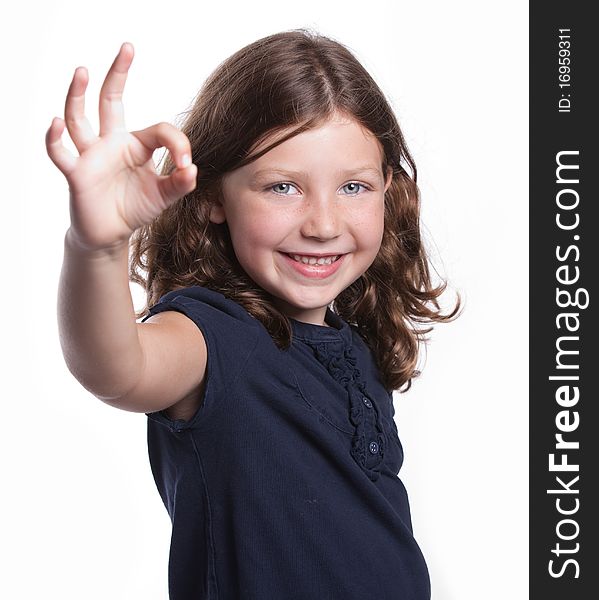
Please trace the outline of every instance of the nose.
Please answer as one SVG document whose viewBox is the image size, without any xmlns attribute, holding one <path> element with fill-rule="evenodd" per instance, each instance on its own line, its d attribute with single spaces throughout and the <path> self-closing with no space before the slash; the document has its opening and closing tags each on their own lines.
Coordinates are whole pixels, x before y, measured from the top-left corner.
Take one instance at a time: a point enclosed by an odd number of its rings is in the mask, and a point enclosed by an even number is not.
<svg viewBox="0 0 599 600">
<path fill-rule="evenodd" d="M 321 240 L 327 240 L 336 238 L 340 235 L 341 217 L 336 199 L 324 194 L 319 194 L 306 199 L 304 206 L 305 213 L 301 229 L 302 236 Z"/>
</svg>

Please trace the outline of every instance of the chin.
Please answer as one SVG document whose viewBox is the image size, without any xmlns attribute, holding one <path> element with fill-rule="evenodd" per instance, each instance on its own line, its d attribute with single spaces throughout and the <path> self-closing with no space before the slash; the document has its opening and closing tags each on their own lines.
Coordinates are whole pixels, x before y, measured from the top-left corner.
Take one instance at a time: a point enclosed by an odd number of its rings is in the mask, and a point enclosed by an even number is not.
<svg viewBox="0 0 599 600">
<path fill-rule="evenodd" d="M 288 297 L 282 296 L 282 299 L 288 303 L 299 308 L 306 309 L 315 309 L 320 307 L 329 305 L 334 300 L 336 296 L 329 293 L 323 294 L 313 293 L 315 294 L 307 294 L 300 297 L 297 296 L 293 297 Z"/>
</svg>

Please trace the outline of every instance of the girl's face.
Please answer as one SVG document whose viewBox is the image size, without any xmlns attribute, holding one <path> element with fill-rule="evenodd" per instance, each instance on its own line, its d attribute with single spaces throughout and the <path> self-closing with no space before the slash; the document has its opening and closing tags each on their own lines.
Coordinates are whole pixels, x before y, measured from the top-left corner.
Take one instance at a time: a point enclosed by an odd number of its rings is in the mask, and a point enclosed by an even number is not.
<svg viewBox="0 0 599 600">
<path fill-rule="evenodd" d="M 373 262 L 380 248 L 384 224 L 384 194 L 391 182 L 391 172 L 385 181 L 381 168 L 383 155 L 381 145 L 374 136 L 355 121 L 339 114 L 322 125 L 292 137 L 253 162 L 225 175 L 223 179 L 223 202 L 212 209 L 211 220 L 216 223 L 227 221 L 236 257 L 246 272 L 258 285 L 272 294 L 279 309 L 288 316 L 300 321 L 323 325 L 327 306 L 346 288 L 363 274 Z M 255 150 L 259 150 L 275 140 L 269 138 Z"/>
</svg>

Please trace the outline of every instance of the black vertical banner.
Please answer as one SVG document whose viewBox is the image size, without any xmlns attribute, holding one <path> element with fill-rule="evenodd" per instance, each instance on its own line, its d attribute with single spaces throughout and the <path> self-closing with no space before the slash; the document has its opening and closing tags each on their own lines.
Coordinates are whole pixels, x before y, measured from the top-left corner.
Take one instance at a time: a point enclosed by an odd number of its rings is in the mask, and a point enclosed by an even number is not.
<svg viewBox="0 0 599 600">
<path fill-rule="evenodd" d="M 599 163 L 599 65 L 599 30 L 591 13 L 593 3 L 577 1 L 561 2 L 536 0 L 530 3 L 530 363 L 530 599 L 535 600 L 593 600 L 599 598 L 599 385 L 599 344 L 597 323 L 599 244 L 599 222 L 597 218 Z"/>
</svg>

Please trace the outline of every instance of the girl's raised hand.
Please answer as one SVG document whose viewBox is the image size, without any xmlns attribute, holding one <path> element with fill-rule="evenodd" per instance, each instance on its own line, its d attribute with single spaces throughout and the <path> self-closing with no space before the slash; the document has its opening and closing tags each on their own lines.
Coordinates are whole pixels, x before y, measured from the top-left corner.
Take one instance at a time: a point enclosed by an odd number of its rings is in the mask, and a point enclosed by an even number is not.
<svg viewBox="0 0 599 600">
<path fill-rule="evenodd" d="M 46 134 L 46 146 L 49 157 L 65 176 L 69 184 L 70 196 L 71 234 L 82 248 L 93 250 L 107 249 L 127 242 L 134 231 L 141 226 L 150 222 L 172 203 L 195 188 L 197 171 L 191 160 L 190 142 L 184 134 L 169 123 L 159 123 L 140 131 L 126 132 L 122 96 L 129 68 L 133 58 L 133 45 L 124 43 L 108 72 L 101 89 L 99 101 L 99 136 L 94 133 L 84 113 L 85 93 L 88 81 L 87 69 L 77 68 L 65 99 L 65 119 L 55 118 Z M 177 168 L 168 176 L 158 176 L 152 157 L 153 150 L 166 146 Z M 79 153 L 77 158 L 62 145 L 61 138 L 65 124 L 69 134 Z"/>
</svg>

